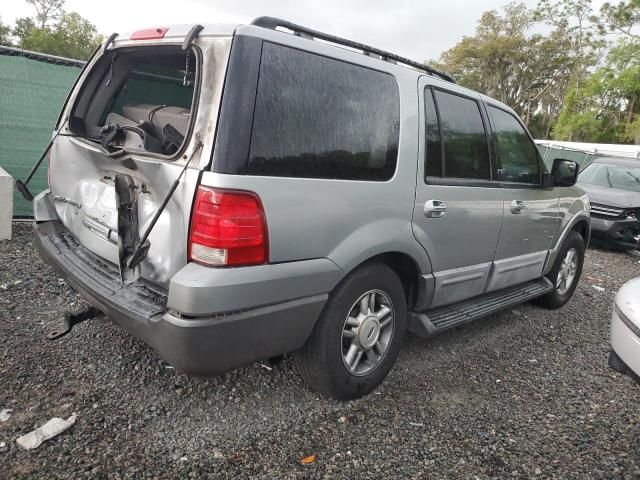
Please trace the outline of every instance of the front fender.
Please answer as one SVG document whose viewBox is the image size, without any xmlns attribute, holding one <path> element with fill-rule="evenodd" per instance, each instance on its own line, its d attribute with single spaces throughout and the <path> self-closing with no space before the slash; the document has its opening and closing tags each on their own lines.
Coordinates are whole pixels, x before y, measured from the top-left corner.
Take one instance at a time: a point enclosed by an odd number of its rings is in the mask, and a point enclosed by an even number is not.
<svg viewBox="0 0 640 480">
<path fill-rule="evenodd" d="M 570 193 L 566 196 L 560 195 L 559 201 L 560 217 L 560 225 L 552 248 L 549 252 L 543 271 L 543 275 L 548 274 L 551 269 L 560 250 L 565 240 L 569 234 L 579 222 L 584 222 L 588 225 L 587 236 L 585 239 L 585 245 L 588 245 L 590 238 L 590 226 L 591 222 L 589 200 L 586 194 L 579 188 L 580 195 L 576 197 L 575 192 Z"/>
</svg>

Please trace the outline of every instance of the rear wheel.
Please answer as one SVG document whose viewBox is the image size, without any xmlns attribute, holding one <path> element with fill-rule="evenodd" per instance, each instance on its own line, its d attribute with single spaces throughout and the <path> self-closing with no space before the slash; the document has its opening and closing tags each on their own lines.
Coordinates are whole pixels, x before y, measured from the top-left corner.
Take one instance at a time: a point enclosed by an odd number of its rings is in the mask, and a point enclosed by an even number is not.
<svg viewBox="0 0 640 480">
<path fill-rule="evenodd" d="M 575 231 L 569 234 L 562 247 L 548 276 L 549 280 L 553 283 L 555 289 L 536 300 L 541 305 L 550 309 L 558 309 L 567 303 L 572 296 L 579 280 L 583 268 L 585 247 L 583 237 Z"/>
<path fill-rule="evenodd" d="M 340 400 L 356 399 L 372 391 L 383 381 L 395 362 L 405 333 L 407 312 L 405 293 L 401 281 L 392 269 L 381 263 L 371 263 L 361 267 L 348 276 L 332 293 L 309 339 L 303 348 L 295 354 L 295 360 L 300 374 L 312 389 Z"/>
</svg>

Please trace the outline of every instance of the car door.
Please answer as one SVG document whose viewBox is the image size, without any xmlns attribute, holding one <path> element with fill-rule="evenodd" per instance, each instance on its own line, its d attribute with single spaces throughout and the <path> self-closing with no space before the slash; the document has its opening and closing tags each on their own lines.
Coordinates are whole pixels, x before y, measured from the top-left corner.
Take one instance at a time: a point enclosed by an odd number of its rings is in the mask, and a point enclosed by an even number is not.
<svg viewBox="0 0 640 480">
<path fill-rule="evenodd" d="M 503 212 L 502 190 L 495 176 L 495 167 L 492 163 L 486 126 L 487 120 L 478 97 L 454 85 L 446 89 L 428 84 L 433 80 L 422 77 L 419 82 L 420 120 L 419 165 L 413 217 L 414 235 L 426 250 L 432 263 L 434 280 L 431 306 L 445 305 L 481 294 L 485 291 L 499 237 Z"/>
<path fill-rule="evenodd" d="M 486 107 L 491 126 L 503 196 L 503 206 L 504 216 L 501 233 L 487 290 L 496 290 L 537 278 L 541 276 L 546 258 L 560 220 L 559 215 L 558 192 L 552 188 L 543 188 L 542 183 L 544 167 L 535 144 L 524 126 L 514 113 L 497 105 L 487 104 Z"/>
</svg>

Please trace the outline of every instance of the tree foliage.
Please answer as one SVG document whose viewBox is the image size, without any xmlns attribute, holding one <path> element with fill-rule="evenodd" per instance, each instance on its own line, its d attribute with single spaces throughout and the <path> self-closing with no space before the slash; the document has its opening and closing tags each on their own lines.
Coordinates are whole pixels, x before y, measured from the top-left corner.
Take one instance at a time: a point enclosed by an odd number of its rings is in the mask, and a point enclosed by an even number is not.
<svg viewBox="0 0 640 480">
<path fill-rule="evenodd" d="M 535 126 L 536 134 L 545 135 L 550 126 L 547 118 L 554 118 L 558 115 L 562 97 L 574 69 L 575 57 L 572 53 L 572 44 L 565 30 L 557 29 L 547 35 L 531 33 L 535 20 L 534 12 L 529 10 L 522 3 L 509 3 L 504 9 L 502 14 L 495 10 L 486 11 L 478 21 L 474 36 L 465 37 L 452 48 L 441 55 L 438 66 L 454 75 L 460 84 L 487 94 L 511 106 L 525 121 L 530 127 Z"/>
<path fill-rule="evenodd" d="M 64 8 L 65 0 L 26 0 L 28 4 L 32 6 L 36 11 L 35 19 L 39 28 L 42 29 L 51 25 L 52 22 L 55 22 L 62 18 L 64 14 Z"/>
<path fill-rule="evenodd" d="M 628 0 L 617 5 L 605 4 L 597 16 L 593 10 L 591 0 L 540 0 L 536 9 L 530 10 L 520 3 L 510 3 L 500 12 L 493 10 L 485 12 L 478 21 L 474 35 L 462 39 L 453 47 L 442 54 L 437 64 L 440 68 L 453 74 L 460 84 L 487 94 L 509 105 L 517 111 L 536 137 L 587 141 L 640 142 L 640 39 L 639 35 L 640 0 Z M 545 34 L 535 33 L 546 30 Z"/>
<path fill-rule="evenodd" d="M 11 27 L 3 23 L 1 17 L 0 19 L 0 45 L 11 45 Z"/>
<path fill-rule="evenodd" d="M 35 13 L 33 17 L 18 18 L 11 30 L 11 38 L 4 44 L 13 44 L 20 48 L 58 56 L 80 59 L 87 59 L 102 40 L 102 36 L 97 34 L 97 30 L 95 26 L 76 12 L 64 12 L 64 0 L 25 0 L 34 7 Z"/>
<path fill-rule="evenodd" d="M 70 58 L 87 59 L 101 41 L 101 36 L 97 35 L 95 26 L 75 12 L 64 13 L 60 19 L 53 28 L 35 28 L 28 31 L 22 42 L 22 47 L 26 49 Z"/>
</svg>

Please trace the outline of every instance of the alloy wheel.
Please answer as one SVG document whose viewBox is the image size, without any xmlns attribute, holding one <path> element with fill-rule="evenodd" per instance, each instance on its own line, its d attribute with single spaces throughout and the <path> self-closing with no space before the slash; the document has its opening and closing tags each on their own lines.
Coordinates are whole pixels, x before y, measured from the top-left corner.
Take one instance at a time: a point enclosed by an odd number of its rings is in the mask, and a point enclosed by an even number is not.
<svg viewBox="0 0 640 480">
<path fill-rule="evenodd" d="M 348 371 L 354 376 L 363 376 L 369 374 L 379 366 L 390 347 L 395 327 L 395 312 L 390 297 L 381 290 L 370 290 L 359 297 L 350 310 L 344 323 L 341 337 L 343 362 Z"/>
</svg>

